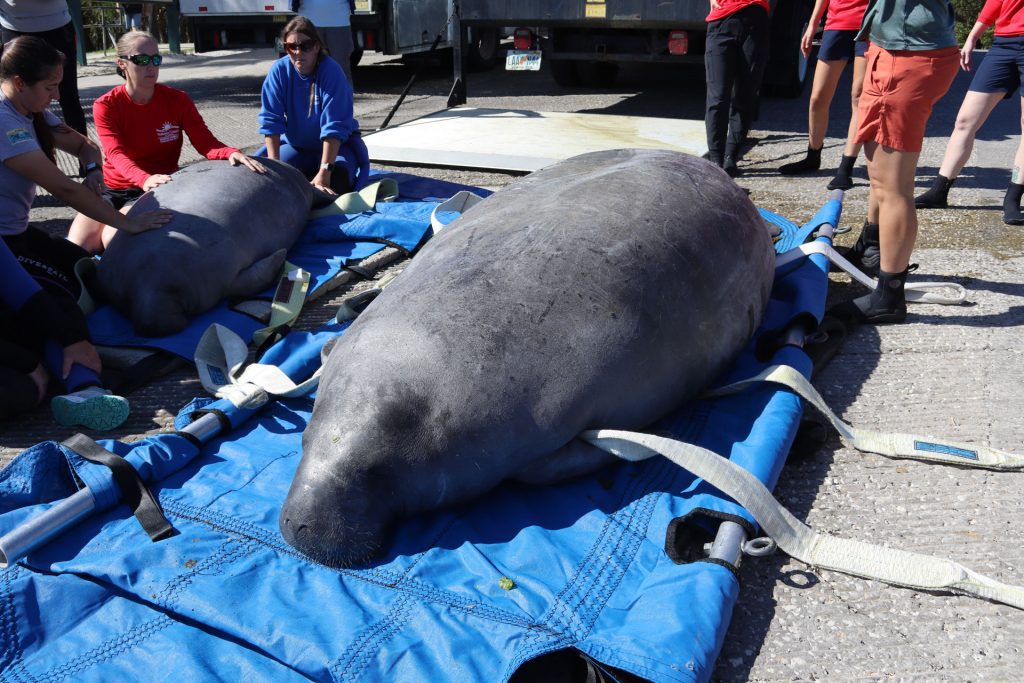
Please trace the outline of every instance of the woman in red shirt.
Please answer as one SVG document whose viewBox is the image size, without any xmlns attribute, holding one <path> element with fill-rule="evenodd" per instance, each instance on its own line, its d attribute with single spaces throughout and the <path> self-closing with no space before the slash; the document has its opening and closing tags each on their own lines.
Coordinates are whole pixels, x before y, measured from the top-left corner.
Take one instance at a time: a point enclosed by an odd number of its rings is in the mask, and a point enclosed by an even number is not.
<svg viewBox="0 0 1024 683">
<path fill-rule="evenodd" d="M 916 208 L 947 208 L 949 189 L 970 157 L 977 132 L 1000 101 L 1010 98 L 1020 86 L 1024 63 L 1024 0 L 987 0 L 961 50 L 961 68 L 970 72 L 973 51 L 978 37 L 990 26 L 995 24 L 995 38 L 992 46 L 975 75 L 962 103 L 937 176 L 933 180 L 930 189 L 915 199 Z M 1010 184 L 1004 197 L 1004 223 L 1011 225 L 1024 225 L 1024 214 L 1019 206 L 1024 195 L 1024 136 L 1015 155 Z"/>
<path fill-rule="evenodd" d="M 782 175 L 792 175 L 819 170 L 821 162 L 821 154 L 829 121 L 829 108 L 836 91 L 839 79 L 847 64 L 852 61 L 854 66 L 851 93 L 852 107 L 846 142 L 837 174 L 828 185 L 828 189 L 850 189 L 853 185 L 851 172 L 862 147 L 854 141 L 857 125 L 857 109 L 865 72 L 867 42 L 855 40 L 867 5 L 867 0 L 816 0 L 808 26 L 801 40 L 801 50 L 806 59 L 810 57 L 813 38 L 822 15 L 827 7 L 828 12 L 817 60 L 808 113 L 808 145 L 806 158 L 782 166 L 779 170 Z"/>
<path fill-rule="evenodd" d="M 266 173 L 265 168 L 259 162 L 220 142 L 209 130 L 189 96 L 182 91 L 157 83 L 162 58 L 159 54 L 157 41 L 149 32 L 129 30 L 117 42 L 117 71 L 127 82 L 97 99 L 93 106 L 94 120 L 105 158 L 103 165 L 104 197 L 117 209 L 123 209 L 146 191 L 172 180 L 171 176 L 178 168 L 184 132 L 198 152 L 208 159 L 226 159 L 233 165 L 243 164 L 255 172 Z M 79 213 L 70 227 L 68 238 L 92 253 L 100 253 L 117 231 Z"/>
</svg>

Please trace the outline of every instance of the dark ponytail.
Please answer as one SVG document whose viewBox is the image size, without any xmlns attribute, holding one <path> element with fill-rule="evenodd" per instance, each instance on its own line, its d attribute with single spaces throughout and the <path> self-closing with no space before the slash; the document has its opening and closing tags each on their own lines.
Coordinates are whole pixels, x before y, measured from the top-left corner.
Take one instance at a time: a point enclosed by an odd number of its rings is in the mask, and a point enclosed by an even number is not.
<svg viewBox="0 0 1024 683">
<path fill-rule="evenodd" d="M 38 37 L 26 35 L 14 38 L 0 48 L 0 82 L 10 80 L 16 76 L 20 77 L 27 86 L 31 86 L 53 75 L 55 69 L 64 64 L 65 57 L 63 53 Z M 32 112 L 33 127 L 40 146 L 51 161 L 55 161 L 55 142 L 53 132 L 47 123 L 44 114 Z"/>
</svg>

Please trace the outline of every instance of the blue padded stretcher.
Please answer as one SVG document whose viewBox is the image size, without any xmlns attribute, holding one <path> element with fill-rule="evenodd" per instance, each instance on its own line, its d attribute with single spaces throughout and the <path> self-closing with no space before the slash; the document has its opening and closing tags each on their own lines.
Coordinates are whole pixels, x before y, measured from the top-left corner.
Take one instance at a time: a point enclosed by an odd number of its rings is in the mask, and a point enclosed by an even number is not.
<svg viewBox="0 0 1024 683">
<path fill-rule="evenodd" d="M 0 471 L 0 534 L 76 490 L 74 473 L 103 497 L 105 509 L 0 574 L 0 680 L 104 681 L 172 677 L 178 680 L 506 681 L 525 663 L 552 652 L 575 649 L 597 663 L 656 681 L 708 681 L 740 590 L 735 572 L 721 563 L 684 559 L 666 551 L 667 533 L 687 517 L 708 521 L 724 515 L 754 525 L 748 512 L 664 458 L 621 464 L 560 486 L 538 487 L 506 483 L 480 501 L 404 520 L 382 559 L 343 571 L 312 563 L 285 543 L 278 530 L 277 517 L 301 455 L 301 433 L 311 414 L 312 398 L 275 400 L 257 412 L 237 409 L 228 402 L 198 399 L 181 411 L 178 427 L 186 426 L 197 409 L 223 409 L 233 429 L 200 449 L 178 435 L 156 435 L 137 443 L 101 442 L 140 468 L 179 534 L 152 544 L 111 488 L 110 472 L 53 443 L 38 444 Z M 694 402 L 653 428 L 710 449 L 748 469 L 770 488 L 775 485 L 801 417 L 801 402 L 793 393 L 768 384 L 728 397 Z M 814 255 L 778 271 L 762 330 L 780 329 L 801 315 L 822 318 L 829 263 Z M 319 346 L 348 325 L 342 322 L 311 333 L 292 333 L 270 350 L 262 362 L 278 364 L 296 381 L 307 377 L 319 363 Z M 759 362 L 753 339 L 723 382 L 752 376 L 769 364 L 785 363 L 809 375 L 811 362 L 801 349 L 787 345 Z M 840 202 L 830 202 L 804 227 L 770 214 L 767 218 L 784 226 L 784 238 L 839 220 Z"/>
</svg>

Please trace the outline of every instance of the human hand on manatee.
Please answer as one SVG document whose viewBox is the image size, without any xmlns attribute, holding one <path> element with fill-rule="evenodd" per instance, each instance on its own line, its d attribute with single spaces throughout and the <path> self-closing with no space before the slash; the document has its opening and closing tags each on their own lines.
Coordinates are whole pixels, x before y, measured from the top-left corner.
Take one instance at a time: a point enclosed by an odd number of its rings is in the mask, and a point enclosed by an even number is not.
<svg viewBox="0 0 1024 683">
<path fill-rule="evenodd" d="M 101 360 L 95 348 L 90 342 L 83 340 L 64 347 L 62 374 L 62 378 L 65 379 L 69 376 L 72 365 L 77 364 L 81 365 L 97 374 L 101 373 Z"/>
<path fill-rule="evenodd" d="M 155 209 L 127 217 L 123 225 L 117 226 L 119 230 L 123 230 L 128 233 L 135 234 L 147 231 L 161 226 L 169 222 L 174 215 L 172 211 L 165 209 Z"/>
<path fill-rule="evenodd" d="M 233 166 L 241 165 L 256 173 L 263 174 L 267 174 L 267 168 L 260 162 L 240 152 L 234 152 L 228 157 L 229 163 Z"/>
<path fill-rule="evenodd" d="M 330 171 L 321 169 L 310 182 L 317 189 L 332 196 L 337 194 L 331 187 L 331 182 Z"/>
<path fill-rule="evenodd" d="M 148 191 L 158 186 L 171 181 L 172 179 L 170 175 L 162 174 L 152 174 L 145 181 L 142 188 L 144 191 Z"/>
</svg>

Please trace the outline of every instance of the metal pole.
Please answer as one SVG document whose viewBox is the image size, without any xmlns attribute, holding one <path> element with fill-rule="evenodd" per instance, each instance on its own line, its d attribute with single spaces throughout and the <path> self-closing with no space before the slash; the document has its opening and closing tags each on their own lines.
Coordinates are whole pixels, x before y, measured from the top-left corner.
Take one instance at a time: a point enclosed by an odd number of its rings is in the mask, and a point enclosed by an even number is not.
<svg viewBox="0 0 1024 683">
<path fill-rule="evenodd" d="M 68 7 L 72 22 L 74 27 L 76 39 L 76 58 L 79 64 L 83 66 L 87 65 L 86 38 L 83 26 L 83 17 L 81 4 L 81 0 L 68 0 Z"/>
<path fill-rule="evenodd" d="M 178 0 L 168 5 L 166 11 L 167 31 L 169 48 L 169 52 L 175 54 L 181 54 L 180 33 L 180 10 Z"/>
<path fill-rule="evenodd" d="M 63 533 L 94 512 L 95 508 L 95 498 L 87 487 L 54 505 L 38 515 L 0 537 L 0 569 L 4 569 Z M 219 417 L 214 414 L 205 414 L 182 430 L 204 444 L 220 433 L 222 427 Z"/>
<path fill-rule="evenodd" d="M 467 27 L 462 24 L 458 0 L 455 0 L 452 15 L 454 40 L 453 49 L 453 83 L 446 106 L 450 108 L 466 104 L 467 100 L 467 91 L 465 77 L 465 69 L 464 58 L 468 35 Z"/>
</svg>

